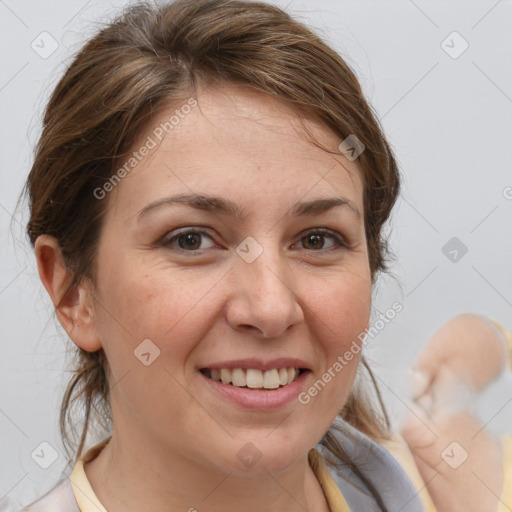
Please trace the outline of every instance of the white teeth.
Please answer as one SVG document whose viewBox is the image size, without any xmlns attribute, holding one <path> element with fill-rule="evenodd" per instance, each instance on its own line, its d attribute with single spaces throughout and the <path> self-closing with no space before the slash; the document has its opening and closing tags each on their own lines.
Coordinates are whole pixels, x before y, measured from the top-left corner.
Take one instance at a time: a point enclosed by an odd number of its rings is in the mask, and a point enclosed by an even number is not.
<svg viewBox="0 0 512 512">
<path fill-rule="evenodd" d="M 273 369 L 262 372 L 260 369 L 243 369 L 239 368 L 231 369 L 224 368 L 222 369 L 211 369 L 210 374 L 212 379 L 225 384 L 231 384 L 238 387 L 248 387 L 254 389 L 275 389 L 289 384 L 293 382 L 299 374 L 299 369 L 293 368 L 285 368 Z"/>
<path fill-rule="evenodd" d="M 274 369 L 266 371 L 263 375 L 263 387 L 267 389 L 275 389 L 279 387 L 280 383 L 279 374 L 277 369 Z"/>
<path fill-rule="evenodd" d="M 246 374 L 247 387 L 252 388 L 262 388 L 263 386 L 263 375 L 261 371 L 262 370 L 252 369 L 247 369 Z"/>
<path fill-rule="evenodd" d="M 232 383 L 233 385 L 238 387 L 242 387 L 246 386 L 246 377 L 245 373 L 242 369 L 238 368 L 233 370 L 232 375 Z"/>
<path fill-rule="evenodd" d="M 231 383 L 231 370 L 222 368 L 220 371 L 220 377 L 222 381 L 224 384 L 228 384 Z"/>
</svg>

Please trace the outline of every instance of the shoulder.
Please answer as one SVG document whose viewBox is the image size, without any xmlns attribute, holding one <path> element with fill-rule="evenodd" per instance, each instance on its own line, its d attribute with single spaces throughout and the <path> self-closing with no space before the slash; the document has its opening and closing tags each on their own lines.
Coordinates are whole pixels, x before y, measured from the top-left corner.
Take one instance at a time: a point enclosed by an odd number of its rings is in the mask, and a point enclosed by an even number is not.
<svg viewBox="0 0 512 512">
<path fill-rule="evenodd" d="M 81 512 L 76 502 L 69 477 L 66 477 L 58 482 L 56 485 L 45 494 L 18 512 Z"/>
<path fill-rule="evenodd" d="M 331 475 L 340 489 L 351 509 L 370 511 L 381 511 L 383 505 L 389 510 L 401 510 L 401 512 L 424 512 L 423 504 L 417 494 L 416 488 L 398 461 L 383 447 L 338 417 L 332 425 L 331 432 L 347 457 L 341 459 L 339 454 L 324 445 L 317 445 L 317 450 L 321 452 L 325 459 Z M 381 506 L 375 495 L 380 496 Z"/>
</svg>

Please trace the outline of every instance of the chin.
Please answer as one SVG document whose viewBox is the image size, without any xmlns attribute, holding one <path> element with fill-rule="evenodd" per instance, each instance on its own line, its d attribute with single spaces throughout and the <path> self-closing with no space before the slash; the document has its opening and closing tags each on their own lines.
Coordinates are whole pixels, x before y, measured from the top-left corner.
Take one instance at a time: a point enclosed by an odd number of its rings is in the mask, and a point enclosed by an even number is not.
<svg viewBox="0 0 512 512">
<path fill-rule="evenodd" d="M 236 439 L 230 439 L 230 448 L 223 451 L 224 456 L 221 455 L 223 469 L 230 472 L 254 475 L 258 473 L 279 473 L 287 470 L 308 454 L 309 450 L 317 443 L 311 436 L 311 429 L 307 436 L 297 432 L 291 434 L 287 431 L 284 437 L 278 428 L 273 431 L 266 430 L 259 433 L 253 431 L 247 435 L 241 436 Z M 311 437 L 311 441 L 307 444 L 307 439 Z"/>
</svg>

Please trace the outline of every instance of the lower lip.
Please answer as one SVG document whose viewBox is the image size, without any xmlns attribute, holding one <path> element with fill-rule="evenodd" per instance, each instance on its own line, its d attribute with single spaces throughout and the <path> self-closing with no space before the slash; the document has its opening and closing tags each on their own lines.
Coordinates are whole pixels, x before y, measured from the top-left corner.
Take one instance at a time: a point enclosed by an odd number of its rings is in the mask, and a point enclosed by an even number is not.
<svg viewBox="0 0 512 512">
<path fill-rule="evenodd" d="M 212 379 L 199 372 L 202 377 L 214 392 L 242 407 L 255 410 L 274 410 L 280 408 L 296 399 L 305 386 L 305 381 L 310 371 L 306 370 L 301 373 L 298 378 L 290 384 L 274 389 L 269 390 L 244 388 L 222 383 Z"/>
</svg>

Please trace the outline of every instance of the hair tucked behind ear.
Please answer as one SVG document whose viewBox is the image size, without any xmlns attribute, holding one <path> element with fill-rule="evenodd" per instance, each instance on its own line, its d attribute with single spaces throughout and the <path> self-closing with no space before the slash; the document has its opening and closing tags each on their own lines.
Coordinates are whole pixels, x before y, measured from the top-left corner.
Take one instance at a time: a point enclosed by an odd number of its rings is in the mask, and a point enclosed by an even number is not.
<svg viewBox="0 0 512 512">
<path fill-rule="evenodd" d="M 372 282 L 381 271 L 386 271 L 387 243 L 382 233 L 399 191 L 399 173 L 391 150 L 354 74 L 340 56 L 306 27 L 275 6 L 253 1 L 221 0 L 182 0 L 166 5 L 135 4 L 131 6 L 90 40 L 76 56 L 55 88 L 45 111 L 42 131 L 26 186 L 29 195 L 30 215 L 27 231 L 32 245 L 40 234 L 49 234 L 57 239 L 67 265 L 74 278 L 72 287 L 87 279 L 94 284 L 96 277 L 95 261 L 102 221 L 110 197 L 100 200 L 93 194 L 127 159 L 134 143 L 155 115 L 196 95 L 199 85 L 243 84 L 285 102 L 301 116 L 314 118 L 342 139 L 354 133 L 367 149 L 358 157 L 364 188 L 364 220 Z M 71 421 L 70 409 L 78 402 L 86 411 L 75 457 L 81 455 L 91 419 L 96 416 L 108 432 L 110 417 L 108 367 L 102 350 L 92 353 L 77 349 L 77 368 L 64 397 L 60 422 L 65 445 L 74 446 L 67 426 Z M 354 389 L 341 413 L 346 420 L 373 438 L 385 437 L 389 425 L 384 411 L 378 414 L 361 389 Z M 361 368 L 372 374 L 364 361 Z"/>
<path fill-rule="evenodd" d="M 71 446 L 67 425 L 74 423 L 71 414 L 71 407 L 78 401 L 80 405 L 79 410 L 84 412 L 84 418 L 79 418 L 78 423 L 84 423 L 73 462 L 73 465 L 82 453 L 90 426 L 91 408 L 95 410 L 95 418 L 103 429 L 103 435 L 111 430 L 110 390 L 106 371 L 108 364 L 103 350 L 88 352 L 78 347 L 78 364 L 64 394 L 61 406 L 59 426 L 62 438 Z M 77 385 L 79 389 L 75 392 Z"/>
</svg>

